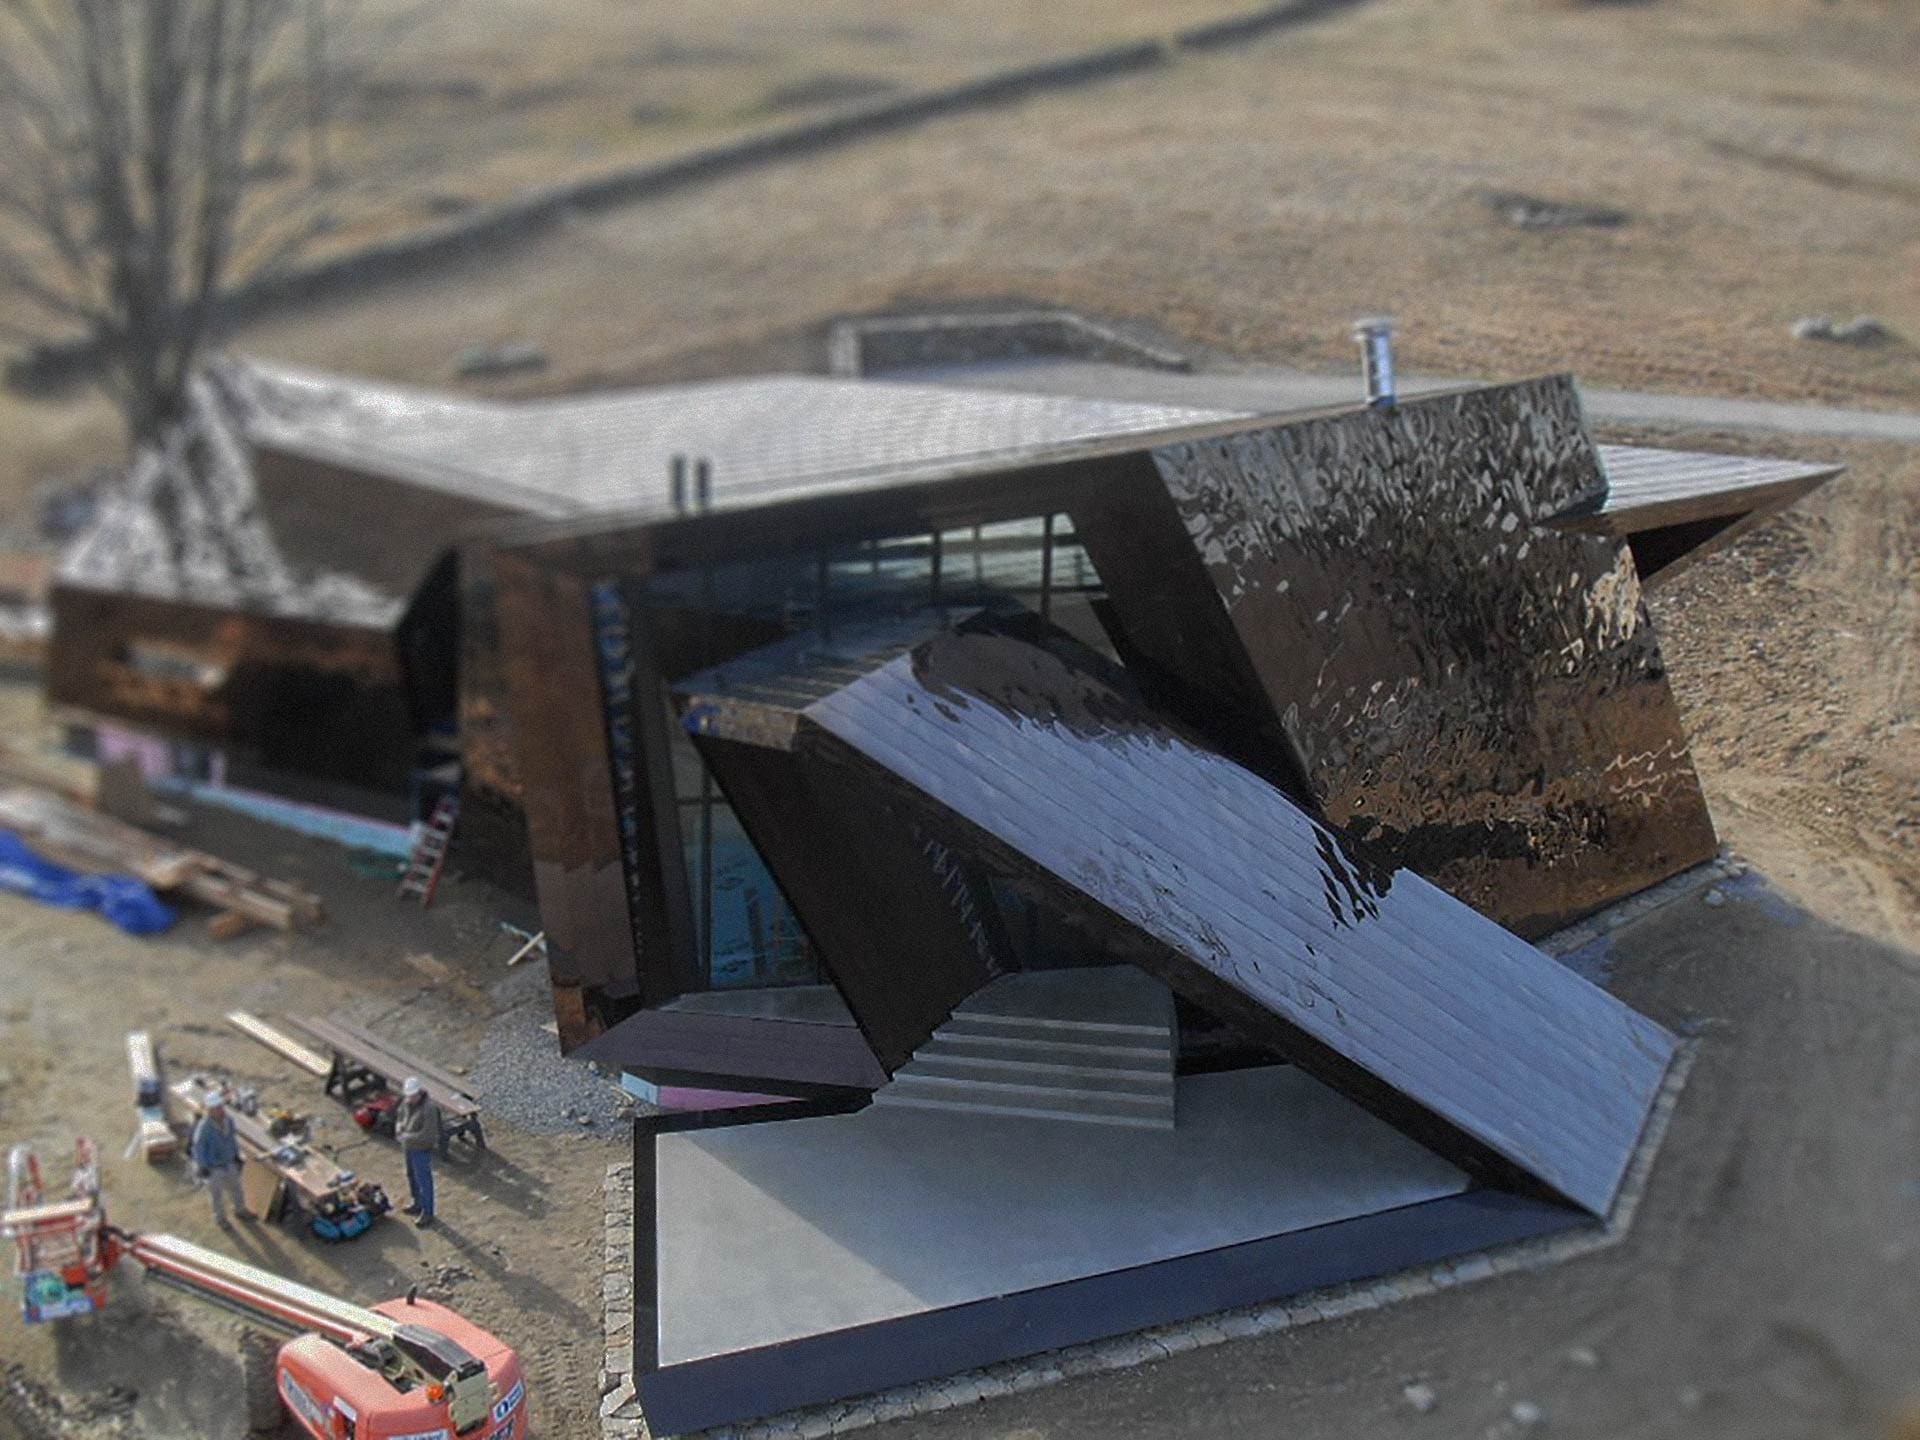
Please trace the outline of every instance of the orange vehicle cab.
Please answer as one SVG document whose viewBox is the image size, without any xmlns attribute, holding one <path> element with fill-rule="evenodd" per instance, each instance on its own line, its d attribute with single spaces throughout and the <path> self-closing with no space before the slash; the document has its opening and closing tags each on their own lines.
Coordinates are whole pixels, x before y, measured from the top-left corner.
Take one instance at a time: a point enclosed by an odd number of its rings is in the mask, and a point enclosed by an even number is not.
<svg viewBox="0 0 1920 1440">
<path fill-rule="evenodd" d="M 319 1440 L 524 1440 L 527 1430 L 524 1380 L 517 1355 L 494 1337 L 451 1310 L 430 1301 L 399 1299 L 372 1306 L 373 1311 L 398 1323 L 392 1331 L 345 1349 L 313 1334 L 298 1336 L 280 1347 L 275 1381 L 283 1404 L 304 1431 Z"/>
</svg>

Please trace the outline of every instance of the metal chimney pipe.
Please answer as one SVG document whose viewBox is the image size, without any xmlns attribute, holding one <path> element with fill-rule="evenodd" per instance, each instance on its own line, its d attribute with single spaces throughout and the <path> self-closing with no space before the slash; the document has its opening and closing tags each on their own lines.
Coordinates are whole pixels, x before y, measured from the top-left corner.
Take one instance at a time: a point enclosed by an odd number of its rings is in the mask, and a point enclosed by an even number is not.
<svg viewBox="0 0 1920 1440">
<path fill-rule="evenodd" d="M 687 459 L 685 455 L 676 454 L 670 458 L 669 469 L 671 503 L 676 514 L 685 514 L 687 509 Z"/>
<path fill-rule="evenodd" d="M 1356 320 L 1353 330 L 1354 338 L 1361 344 L 1368 404 L 1377 407 L 1391 407 L 1396 399 L 1392 346 L 1394 323 L 1391 317 L 1377 316 Z"/>
</svg>

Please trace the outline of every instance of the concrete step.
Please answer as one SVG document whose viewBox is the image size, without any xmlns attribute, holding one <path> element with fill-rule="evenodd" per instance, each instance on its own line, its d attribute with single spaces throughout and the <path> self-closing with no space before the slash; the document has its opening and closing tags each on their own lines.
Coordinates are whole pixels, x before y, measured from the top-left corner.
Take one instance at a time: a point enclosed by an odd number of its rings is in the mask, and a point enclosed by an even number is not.
<svg viewBox="0 0 1920 1440">
<path fill-rule="evenodd" d="M 1076 1040 L 1087 1043 L 1124 1044 L 1150 1043 L 1166 1038 L 1169 1026 L 1165 1023 L 1123 1023 L 1081 1020 L 1055 1016 L 1000 1014 L 963 1009 L 953 1011 L 942 1030 L 954 1033 L 1038 1038 L 1047 1037 Z"/>
<path fill-rule="evenodd" d="M 1175 1080 L 1170 1065 L 1156 1070 L 1112 1068 L 1036 1061 L 930 1054 L 924 1049 L 897 1072 L 895 1076 L 923 1076 L 963 1082 L 998 1083 L 1038 1087 L 1126 1093 L 1158 1097 L 1171 1096 Z"/>
<path fill-rule="evenodd" d="M 1132 1114 L 1147 1116 L 1165 1114 L 1170 1120 L 1174 1104 L 1171 1093 L 1143 1093 L 1024 1083 L 1016 1081 L 988 1081 L 906 1073 L 905 1067 L 875 1097 L 923 1097 L 972 1104 L 984 1109 L 1008 1106 L 1034 1106 L 1073 1113 Z"/>
<path fill-rule="evenodd" d="M 1164 1034 L 1157 1043 L 1110 1044 L 1008 1035 L 987 1035 L 955 1032 L 950 1022 L 920 1047 L 915 1054 L 1014 1060 L 1023 1059 L 1092 1065 L 1104 1068 L 1128 1068 L 1156 1070 L 1172 1066 L 1172 1041 Z"/>
<path fill-rule="evenodd" d="M 1001 1104 L 989 1105 L 971 1101 L 942 1099 L 914 1093 L 894 1094 L 895 1086 L 889 1086 L 875 1094 L 874 1104 L 903 1108 L 967 1113 L 1157 1130 L 1174 1129 L 1173 1115 L 1170 1108 L 1164 1116 L 1127 1113 L 1106 1113 L 1083 1109 L 1062 1109 L 1039 1104 Z"/>
</svg>

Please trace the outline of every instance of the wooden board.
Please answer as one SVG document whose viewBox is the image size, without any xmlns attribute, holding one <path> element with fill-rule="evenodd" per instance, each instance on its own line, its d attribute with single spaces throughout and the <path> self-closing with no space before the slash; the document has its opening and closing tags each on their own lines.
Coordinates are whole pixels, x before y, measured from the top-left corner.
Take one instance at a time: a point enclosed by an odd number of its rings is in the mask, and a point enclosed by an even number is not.
<svg viewBox="0 0 1920 1440">
<path fill-rule="evenodd" d="M 229 1024 L 310 1074 L 323 1078 L 328 1074 L 331 1068 L 326 1058 L 246 1011 L 236 1010 L 227 1013 L 226 1019 Z"/>
<path fill-rule="evenodd" d="M 256 922 L 246 914 L 236 911 L 224 911 L 212 918 L 208 925 L 208 932 L 214 939 L 223 940 L 234 938 L 253 928 Z"/>
<path fill-rule="evenodd" d="M 455 1118 L 467 1118 L 479 1112 L 479 1101 L 450 1073 L 349 1022 L 291 1015 L 289 1021 L 348 1059 L 384 1078 L 396 1091 L 407 1076 L 418 1076 L 435 1104 Z"/>
<path fill-rule="evenodd" d="M 205 852 L 171 844 L 138 828 L 85 809 L 58 794 L 32 786 L 15 785 L 0 790 L 0 825 L 19 833 L 53 857 L 86 869 L 108 869 L 133 874 L 157 891 L 179 891 L 223 911 L 235 912 L 254 922 L 284 930 L 319 924 L 325 918 L 321 900 L 285 882 L 271 880 Z"/>
<path fill-rule="evenodd" d="M 15 1230 L 81 1219 L 93 1213 L 98 1205 L 93 1198 L 77 1198 L 68 1200 L 0 1212 L 0 1228 Z"/>
<path fill-rule="evenodd" d="M 278 1218 L 277 1209 L 285 1181 L 277 1171 L 265 1164 L 249 1164 L 242 1167 L 241 1180 L 242 1196 L 248 1208 L 271 1221 Z"/>
</svg>

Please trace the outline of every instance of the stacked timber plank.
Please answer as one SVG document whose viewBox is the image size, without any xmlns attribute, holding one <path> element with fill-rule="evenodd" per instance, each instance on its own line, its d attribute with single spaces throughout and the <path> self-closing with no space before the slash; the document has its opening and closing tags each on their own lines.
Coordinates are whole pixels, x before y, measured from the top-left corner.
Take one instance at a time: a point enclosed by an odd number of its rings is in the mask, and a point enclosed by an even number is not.
<svg viewBox="0 0 1920 1440">
<path fill-rule="evenodd" d="M 325 915 L 319 898 L 292 885 L 266 877 L 202 851 L 172 843 L 143 830 L 89 810 L 60 795 L 37 786 L 15 785 L 0 788 L 0 825 L 15 832 L 55 859 L 87 869 L 109 869 L 134 875 L 156 891 L 181 893 L 221 910 L 215 934 L 223 938 L 253 924 L 288 930 L 318 925 Z"/>
</svg>

